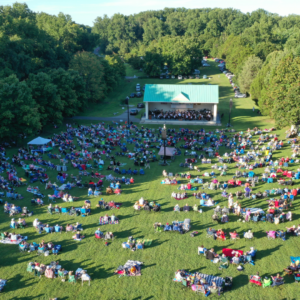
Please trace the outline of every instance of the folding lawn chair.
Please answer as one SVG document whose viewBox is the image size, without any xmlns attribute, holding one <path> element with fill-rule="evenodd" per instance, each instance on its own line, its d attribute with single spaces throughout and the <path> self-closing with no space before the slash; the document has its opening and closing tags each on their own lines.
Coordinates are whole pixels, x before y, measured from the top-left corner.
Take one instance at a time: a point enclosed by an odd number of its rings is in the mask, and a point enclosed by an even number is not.
<svg viewBox="0 0 300 300">
<path fill-rule="evenodd" d="M 62 214 L 68 214 L 68 212 L 69 212 L 67 208 L 62 208 L 61 211 Z"/>
<path fill-rule="evenodd" d="M 68 282 L 72 283 L 76 283 L 76 280 L 75 275 L 69 275 L 69 277 Z"/>
</svg>

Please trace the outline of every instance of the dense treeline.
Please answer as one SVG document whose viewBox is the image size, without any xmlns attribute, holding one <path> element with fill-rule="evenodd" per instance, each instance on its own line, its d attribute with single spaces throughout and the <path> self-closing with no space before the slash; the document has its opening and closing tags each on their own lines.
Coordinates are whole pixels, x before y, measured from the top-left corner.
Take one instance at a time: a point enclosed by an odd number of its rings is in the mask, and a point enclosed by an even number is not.
<svg viewBox="0 0 300 300">
<path fill-rule="evenodd" d="M 274 118 L 279 126 L 300 123 L 299 99 L 299 75 L 296 71 L 299 67 L 300 45 L 300 15 L 291 15 L 284 17 L 270 13 L 262 9 L 246 14 L 234 9 L 189 9 L 181 8 L 175 9 L 168 8 L 158 11 L 148 11 L 133 15 L 127 16 L 116 14 L 110 18 L 106 16 L 96 18 L 92 32 L 98 36 L 98 43 L 102 52 L 107 54 L 118 53 L 137 69 L 142 68 L 149 76 L 156 76 L 161 73 L 163 65 L 167 65 L 173 74 L 189 74 L 201 64 L 201 58 L 204 54 L 225 59 L 227 68 L 236 75 L 233 80 L 239 85 L 242 92 L 248 93 L 252 98 L 258 102 L 261 112 Z"/>
<path fill-rule="evenodd" d="M 261 10 L 246 14 L 234 9 L 166 9 L 158 11 L 148 11 L 128 16 L 116 14 L 110 18 L 106 16 L 97 18 L 92 27 L 76 24 L 69 15 L 60 14 L 56 16 L 32 12 L 26 4 L 17 3 L 11 6 L 0 6 L 0 125 L 0 138 L 16 137 L 20 132 L 28 134 L 44 127 L 50 123 L 59 123 L 66 117 L 76 115 L 91 102 L 100 102 L 126 73 L 122 58 L 138 69 L 142 68 L 150 77 L 159 75 L 166 64 L 173 75 L 188 75 L 201 65 L 203 54 L 225 59 L 227 68 L 236 75 L 234 79 L 242 91 L 247 93 L 258 102 L 261 112 L 274 118 L 280 127 L 300 122 L 299 98 L 300 16 L 294 15 L 283 17 Z"/>
<path fill-rule="evenodd" d="M 45 13 L 33 13 L 26 4 L 15 3 L 11 6 L 0 6 L 0 139 L 13 139 L 21 133 L 30 134 L 41 129 L 50 123 L 60 124 L 64 117 L 74 116 L 91 102 L 100 102 L 125 74 L 124 64 L 118 55 L 97 56 L 97 47 L 98 35 L 92 33 L 91 27 L 75 24 L 69 15 L 65 15 L 61 13 L 57 16 L 52 16 Z"/>
</svg>

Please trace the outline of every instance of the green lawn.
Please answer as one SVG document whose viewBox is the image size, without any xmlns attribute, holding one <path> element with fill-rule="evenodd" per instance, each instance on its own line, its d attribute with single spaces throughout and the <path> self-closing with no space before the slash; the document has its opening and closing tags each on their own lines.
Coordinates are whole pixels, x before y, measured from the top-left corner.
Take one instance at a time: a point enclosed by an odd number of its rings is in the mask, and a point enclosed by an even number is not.
<svg viewBox="0 0 300 300">
<path fill-rule="evenodd" d="M 30 253 L 20 253 L 16 245 L 0 245 L 0 278 L 8 280 L 0 299 L 48 299 L 53 296 L 62 299 L 195 299 L 202 297 L 172 281 L 176 269 L 186 269 L 219 276 L 234 276 L 233 291 L 224 293 L 221 297 L 227 299 L 297 299 L 298 287 L 291 277 L 285 277 L 286 285 L 275 288 L 264 288 L 249 286 L 248 276 L 259 271 L 262 276 L 275 275 L 290 263 L 289 256 L 300 256 L 300 249 L 297 237 L 290 237 L 284 242 L 280 239 L 269 241 L 265 235 L 266 230 L 284 228 L 298 223 L 300 210 L 297 198 L 293 207 L 294 222 L 277 226 L 262 222 L 256 224 L 238 222 L 236 217 L 230 215 L 230 223 L 216 225 L 211 221 L 212 208 L 204 208 L 202 214 L 193 212 L 183 213 L 175 213 L 172 208 L 178 202 L 170 197 L 171 193 L 177 189 L 173 186 L 160 185 L 163 168 L 156 163 L 152 163 L 145 176 L 136 176 L 134 185 L 122 185 L 123 193 L 119 196 L 102 196 L 107 201 L 112 200 L 124 203 L 120 210 L 108 211 L 109 214 L 115 213 L 120 219 L 120 225 L 102 225 L 102 231 L 113 231 L 117 238 L 106 248 L 103 242 L 95 239 L 94 235 L 99 217 L 105 215 L 106 211 L 95 207 L 100 197 L 92 198 L 92 215 L 86 218 L 63 215 L 49 215 L 46 208 L 48 200 L 44 198 L 46 205 L 42 207 L 30 206 L 31 195 L 23 187 L 17 190 L 26 197 L 15 202 L 19 205 L 28 207 L 34 211 L 34 216 L 27 218 L 28 228 L 15 230 L 27 236 L 29 242 L 51 241 L 62 245 L 63 250 L 59 256 L 38 257 Z M 219 254 L 224 246 L 248 251 L 251 245 L 258 249 L 255 265 L 246 265 L 244 272 L 238 272 L 233 265 L 221 273 L 216 265 L 197 255 L 197 247 L 203 244 L 206 248 L 214 247 Z M 86 269 L 92 278 L 91 286 L 78 284 L 74 285 L 55 279 L 37 278 L 25 271 L 29 261 L 36 261 L 47 264 L 56 259 L 67 270 L 75 270 L 79 267 Z M 235 99 L 232 117 L 235 130 L 243 130 L 257 126 L 269 128 L 273 126 L 271 121 L 252 112 L 253 102 L 249 99 Z M 44 223 L 64 225 L 78 221 L 83 224 L 85 238 L 80 242 L 73 241 L 70 233 L 39 235 L 32 227 L 33 218 L 38 218 Z M 224 112 L 225 123 L 227 123 L 229 98 L 234 96 L 225 76 L 217 72 L 216 67 L 200 72 L 213 77 L 212 81 L 200 79 L 197 83 L 209 83 L 220 84 L 220 112 Z M 188 234 L 165 233 L 155 234 L 153 228 L 153 222 L 170 222 L 183 219 L 191 218 L 192 229 L 200 232 L 193 238 Z M 254 241 L 239 240 L 234 243 L 229 240 L 223 242 L 207 239 L 205 231 L 210 225 L 217 229 L 222 227 L 226 232 L 234 230 L 241 234 L 251 228 L 255 236 Z M 144 261 L 141 277 L 125 277 L 120 278 L 112 273 L 118 266 L 124 264 L 128 259 Z M 160 213 L 134 212 L 132 205 L 141 197 L 159 202 L 163 207 Z M 122 248 L 121 244 L 129 237 L 154 239 L 151 247 L 134 252 Z M 241 200 L 243 208 L 249 206 L 267 208 L 266 200 L 254 200 L 245 199 Z M 79 208 L 87 197 L 87 190 L 74 188 L 70 191 L 72 195 L 80 197 L 79 203 L 73 203 Z M 0 215 L 0 232 L 9 231 L 10 218 L 1 210 Z M 177 173 L 183 171 L 178 165 L 185 158 L 181 155 L 167 168 L 168 172 Z M 221 192 L 207 190 L 214 200 L 219 202 L 221 206 L 227 205 L 227 199 L 221 197 Z M 274 153 L 274 160 L 291 154 L 290 147 L 286 145 L 283 149 Z M 198 202 L 189 190 L 189 198 L 180 202 L 181 206 L 187 203 L 191 206 Z M 115 103 L 127 93 L 122 94 L 121 89 L 112 94 L 111 101 Z M 269 189 L 277 184 L 258 184 L 253 191 Z M 229 180 L 235 172 L 234 164 L 230 164 L 227 176 L 220 180 Z M 133 167 L 133 162 L 125 158 L 117 158 L 122 162 L 127 163 L 126 168 Z M 105 111 L 109 108 L 99 106 L 99 114 L 95 112 L 96 116 L 106 115 Z M 198 163 L 202 173 L 211 170 L 210 165 L 202 165 Z M 51 181 L 55 181 L 56 171 L 48 171 Z M 9 158 L 16 153 L 16 148 L 7 150 Z M 69 165 L 68 174 L 78 174 L 76 170 Z M 57 200 L 60 206 L 70 208 L 70 204 Z M 281 139 L 285 138 L 284 130 L 277 130 Z M 134 87 L 135 81 L 128 84 L 128 92 Z M 18 174 L 24 177 L 24 171 L 18 167 Z M 48 194 L 43 185 L 37 184 L 44 193 Z M 255 173 L 260 175 L 264 169 L 257 169 Z M 41 136 L 50 136 L 52 129 Z M 62 126 L 55 131 L 60 132 L 66 128 Z M 296 170 L 298 166 L 294 165 L 288 169 Z M 147 80 L 139 80 L 142 86 Z M 152 84 L 161 80 L 149 80 Z M 197 126 L 188 126 L 192 129 L 197 129 Z M 104 175 L 111 173 L 103 170 Z M 200 174 L 192 171 L 193 176 Z M 227 151 L 223 147 L 220 152 Z M 236 192 L 237 188 L 229 191 Z M 186 80 L 178 83 L 190 82 Z M 84 124 L 91 124 L 85 120 Z M 175 83 L 179 81 L 169 81 Z"/>
</svg>

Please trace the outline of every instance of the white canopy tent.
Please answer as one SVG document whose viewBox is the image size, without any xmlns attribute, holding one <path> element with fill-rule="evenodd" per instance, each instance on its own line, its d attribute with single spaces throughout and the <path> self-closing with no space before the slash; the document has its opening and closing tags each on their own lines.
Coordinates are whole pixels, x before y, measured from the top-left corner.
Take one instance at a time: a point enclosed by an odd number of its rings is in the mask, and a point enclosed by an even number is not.
<svg viewBox="0 0 300 300">
<path fill-rule="evenodd" d="M 47 139 L 40 137 L 38 137 L 32 140 L 33 141 L 28 142 L 28 145 L 44 145 L 52 141 L 50 140 L 52 139 Z"/>
</svg>

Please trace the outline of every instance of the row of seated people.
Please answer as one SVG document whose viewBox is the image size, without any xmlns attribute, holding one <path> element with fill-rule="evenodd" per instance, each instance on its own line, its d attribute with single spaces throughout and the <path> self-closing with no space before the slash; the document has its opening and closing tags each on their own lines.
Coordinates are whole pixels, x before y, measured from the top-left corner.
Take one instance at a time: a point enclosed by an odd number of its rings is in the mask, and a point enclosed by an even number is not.
<svg viewBox="0 0 300 300">
<path fill-rule="evenodd" d="M 203 109 L 198 111 L 194 110 L 182 111 L 169 111 L 157 110 L 151 111 L 149 112 L 153 118 L 160 119 L 164 119 L 175 120 L 177 119 L 182 120 L 180 119 L 187 120 L 202 120 L 211 121 L 213 117 L 213 116 L 210 110 Z"/>
<path fill-rule="evenodd" d="M 143 209 L 149 211 L 154 210 L 152 211 L 157 212 L 161 210 L 161 208 L 160 204 L 155 202 L 156 201 L 151 201 L 149 202 L 142 197 L 141 197 L 133 206 L 135 210 L 139 210 Z"/>
<path fill-rule="evenodd" d="M 33 243 L 35 242 L 29 244 L 25 241 L 22 241 L 19 245 L 19 250 L 25 252 L 25 251 L 32 252 L 37 251 L 38 256 L 39 255 L 47 253 L 46 252 L 50 253 L 50 250 L 54 255 L 58 255 L 59 251 L 61 251 L 61 245 L 55 245 L 51 242 L 46 243 L 43 241 L 42 240 L 40 244 Z"/>
<path fill-rule="evenodd" d="M 171 197 L 177 200 L 182 200 L 188 198 L 188 194 L 186 192 L 180 193 L 172 192 Z"/>
<path fill-rule="evenodd" d="M 229 222 L 229 218 L 228 214 L 224 212 L 221 216 L 217 213 L 214 213 L 212 216 L 212 220 L 215 221 L 223 223 L 225 223 Z"/>
<path fill-rule="evenodd" d="M 130 236 L 127 241 L 127 242 L 122 243 L 123 248 L 127 248 L 132 250 L 133 251 L 137 250 L 138 249 L 142 249 L 140 250 L 144 249 L 144 243 L 140 240 L 136 241 L 136 239 L 135 239 L 131 236 Z"/>
<path fill-rule="evenodd" d="M 107 170 L 112 170 L 116 173 L 118 174 L 122 174 L 126 175 L 124 174 L 136 175 L 140 174 L 141 175 L 145 175 L 145 172 L 143 168 L 142 169 L 141 167 L 139 171 L 135 169 L 133 170 L 129 169 L 129 170 L 122 169 L 121 171 L 119 167 L 116 167 L 108 166 Z"/>
<path fill-rule="evenodd" d="M 163 225 L 159 223 L 155 223 L 154 225 L 155 229 L 158 228 L 163 228 L 164 231 L 177 231 L 180 233 L 184 233 L 190 230 L 190 221 L 173 221 L 172 224 L 166 223 L 166 225 Z M 184 220 L 188 220 L 190 219 L 186 219 Z M 158 227 L 159 226 L 161 227 Z"/>
<path fill-rule="evenodd" d="M 190 183 L 186 183 L 188 184 L 181 184 L 179 188 L 178 186 L 178 190 L 191 190 L 192 188 L 192 184 Z"/>
<path fill-rule="evenodd" d="M 114 236 L 112 232 L 106 232 L 106 234 L 103 234 L 105 233 L 101 231 L 99 227 L 95 232 L 94 235 L 95 233 L 95 238 L 100 239 L 106 239 L 104 240 L 114 239 Z"/>
<path fill-rule="evenodd" d="M 12 242 L 15 242 L 23 240 L 24 237 L 22 235 L 18 234 L 17 234 L 14 232 L 11 233 L 7 232 L 3 232 L 5 233 L 1 233 L 1 238 L 4 239 L 8 240 Z"/>
<path fill-rule="evenodd" d="M 117 195 L 120 195 L 122 191 L 121 189 L 117 188 L 113 189 L 112 187 L 107 187 L 106 190 L 106 194 L 113 194 L 113 193 Z"/>
<path fill-rule="evenodd" d="M 93 190 L 94 189 L 90 188 L 89 187 L 87 195 L 90 196 L 97 196 L 101 195 L 101 191 L 96 188 L 93 192 Z"/>
<path fill-rule="evenodd" d="M 19 220 L 17 221 L 16 222 L 14 218 L 11 219 L 10 228 L 14 229 L 19 228 L 25 228 L 27 225 L 25 219 L 21 218 L 17 219 Z"/>
<path fill-rule="evenodd" d="M 286 221 L 292 221 L 292 214 L 289 210 L 289 212 L 285 214 L 284 212 L 278 213 L 274 213 L 276 212 L 272 209 L 269 209 L 265 217 L 262 216 L 258 214 L 258 215 L 253 216 L 253 219 L 251 219 L 255 222 L 262 220 L 266 220 L 268 222 L 276 224 L 282 223 Z"/>
<path fill-rule="evenodd" d="M 271 199 L 266 201 L 269 203 L 269 209 L 274 209 L 275 211 L 275 212 L 279 210 L 280 211 L 285 210 L 292 206 L 292 203 L 293 199 L 285 198 L 286 199 L 282 198 L 283 199 Z"/>
<path fill-rule="evenodd" d="M 196 203 L 192 208 L 187 204 L 182 207 L 182 208 L 178 205 L 180 204 L 176 204 L 174 208 L 174 211 L 177 212 L 183 211 L 187 212 L 191 210 L 192 209 L 193 211 L 202 213 L 202 209 L 199 210 L 198 206 Z"/>
<path fill-rule="evenodd" d="M 216 261 L 220 261 L 221 263 L 220 265 L 221 269 L 224 268 L 228 267 L 229 263 L 229 262 L 233 264 L 239 265 L 240 264 L 244 264 L 248 262 L 252 264 L 253 264 L 253 260 L 255 259 L 257 251 L 253 248 L 255 247 L 250 247 L 250 250 L 245 252 L 238 250 L 240 251 L 229 249 L 224 249 L 222 250 L 223 254 L 221 255 L 220 253 L 220 255 L 215 252 L 214 248 L 208 250 L 203 246 L 199 247 L 198 248 L 198 252 L 199 254 L 203 254 L 207 257 L 205 258 L 215 262 Z"/>
</svg>

